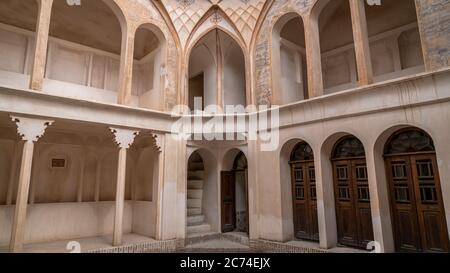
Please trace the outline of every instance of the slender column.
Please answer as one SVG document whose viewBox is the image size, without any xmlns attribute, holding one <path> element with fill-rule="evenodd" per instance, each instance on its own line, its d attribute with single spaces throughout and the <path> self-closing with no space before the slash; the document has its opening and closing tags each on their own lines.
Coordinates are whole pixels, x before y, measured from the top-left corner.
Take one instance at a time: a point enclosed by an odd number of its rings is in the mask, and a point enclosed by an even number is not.
<svg viewBox="0 0 450 273">
<path fill-rule="evenodd" d="M 118 104 L 127 105 L 131 104 L 132 88 L 132 79 L 134 55 L 135 29 L 131 29 L 130 25 L 128 29 L 122 31 L 122 38 L 121 57 L 119 78 L 118 99 Z"/>
<path fill-rule="evenodd" d="M 14 187 L 14 182 L 16 178 L 17 165 L 18 155 L 18 150 L 19 144 L 17 141 L 14 146 L 13 155 L 13 159 L 11 163 L 11 170 L 10 177 L 8 185 L 7 198 L 7 205 L 11 205 L 12 203 Z"/>
<path fill-rule="evenodd" d="M 16 122 L 19 134 L 25 142 L 22 155 L 17 197 L 13 222 L 10 245 L 10 252 L 21 252 L 23 249 L 23 245 L 25 230 L 26 213 L 27 207 L 31 174 L 34 144 L 45 132 L 46 127 L 53 123 L 53 121 L 33 119 L 22 117 L 12 116 L 11 118 Z"/>
<path fill-rule="evenodd" d="M 49 31 L 51 15 L 53 0 L 39 0 L 39 10 L 37 24 L 35 44 L 33 64 L 31 72 L 30 81 L 30 89 L 41 91 L 42 90 L 43 82 L 45 71 L 45 67 L 47 55 L 47 51 Z"/>
<path fill-rule="evenodd" d="M 224 69 L 223 67 L 224 63 L 222 51 L 221 42 L 218 30 L 216 30 L 216 55 L 217 65 L 216 69 L 217 77 L 216 102 L 219 107 L 221 112 L 225 110 L 223 91 L 223 77 Z"/>
<path fill-rule="evenodd" d="M 100 192 L 101 176 L 101 172 L 102 166 L 101 161 L 102 160 L 98 159 L 96 171 L 96 176 L 95 193 L 95 202 L 99 202 L 100 200 Z"/>
<path fill-rule="evenodd" d="M 134 141 L 135 137 L 139 132 L 131 130 L 114 128 L 110 128 L 115 136 L 115 140 L 120 149 L 119 154 L 117 175 L 116 198 L 115 214 L 114 223 L 113 246 L 119 246 L 122 244 L 123 230 L 123 217 L 125 197 L 126 166 L 127 156 L 127 149 L 131 146 Z"/>
<path fill-rule="evenodd" d="M 321 55 L 321 51 L 319 33 L 318 21 L 311 18 L 305 20 L 305 33 L 306 53 L 307 57 L 308 77 L 308 90 L 309 98 L 317 97 L 323 95 L 323 83 L 322 72 Z"/>
<path fill-rule="evenodd" d="M 84 155 L 81 157 L 80 168 L 80 174 L 78 182 L 78 183 L 77 202 L 79 203 L 83 202 L 83 191 L 84 183 L 85 165 L 85 157 Z M 83 150 L 83 152 L 85 155 L 85 150 Z"/>
<path fill-rule="evenodd" d="M 365 6 L 364 0 L 350 0 L 351 19 L 352 17 L 353 35 L 354 39 L 355 49 L 357 68 L 359 80 L 359 85 L 362 86 L 367 85 L 373 83 L 373 75 L 369 43 L 368 36 L 366 15 L 365 12 Z"/>
</svg>

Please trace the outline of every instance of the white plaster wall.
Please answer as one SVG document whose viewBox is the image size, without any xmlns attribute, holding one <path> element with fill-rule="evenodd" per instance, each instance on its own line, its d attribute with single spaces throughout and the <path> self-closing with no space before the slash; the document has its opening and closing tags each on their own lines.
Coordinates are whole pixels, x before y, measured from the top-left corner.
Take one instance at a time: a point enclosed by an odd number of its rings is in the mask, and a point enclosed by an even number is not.
<svg viewBox="0 0 450 273">
<path fill-rule="evenodd" d="M 27 209 L 27 217 L 25 231 L 25 243 L 34 243 L 45 242 L 68 239 L 73 239 L 105 235 L 109 235 L 113 233 L 115 206 L 114 202 L 101 202 L 99 203 L 76 203 L 42 204 L 29 205 Z M 9 244 L 13 211 L 14 206 L 0 206 L 0 221 L 2 224 L 2 228 L 0 232 L 0 245 L 5 246 Z M 126 201 L 124 209 L 124 233 L 130 233 L 132 230 L 132 204 Z"/>
<path fill-rule="evenodd" d="M 133 201 L 133 212 L 132 229 L 133 233 L 136 233 L 141 235 L 150 237 L 155 238 L 156 236 L 156 205 L 154 202 L 140 201 Z"/>
<path fill-rule="evenodd" d="M 299 51 L 291 47 L 280 45 L 281 82 L 281 86 L 280 97 L 281 104 L 286 104 L 294 102 L 303 100 L 305 99 L 303 85 L 303 81 L 307 79 L 303 79 L 302 70 L 304 69 L 302 65 L 302 59 L 303 57 Z"/>
<path fill-rule="evenodd" d="M 217 83 L 217 72 L 215 56 L 205 45 L 200 45 L 193 49 L 191 55 L 189 69 L 189 79 L 196 76 L 203 72 L 204 74 L 204 103 L 205 107 L 209 105 L 216 105 L 216 101 Z"/>
<path fill-rule="evenodd" d="M 223 39 L 228 45 L 224 53 L 225 57 L 224 68 L 224 72 L 223 91 L 224 105 L 231 105 L 233 106 L 238 105 L 247 106 L 246 101 L 246 87 L 245 66 L 245 62 L 243 53 L 241 49 L 238 44 L 231 39 L 231 37 L 223 35 Z"/>
</svg>

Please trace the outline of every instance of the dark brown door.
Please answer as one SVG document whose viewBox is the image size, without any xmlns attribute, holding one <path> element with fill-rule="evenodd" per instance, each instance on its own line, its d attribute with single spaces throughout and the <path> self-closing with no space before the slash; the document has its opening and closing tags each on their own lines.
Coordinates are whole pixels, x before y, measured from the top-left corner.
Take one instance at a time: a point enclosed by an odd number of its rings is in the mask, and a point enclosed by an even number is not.
<svg viewBox="0 0 450 273">
<path fill-rule="evenodd" d="M 222 205 L 221 211 L 222 217 L 222 232 L 231 232 L 235 230 L 236 224 L 236 220 L 235 197 L 235 172 L 229 172 L 223 171 L 221 174 L 221 195 Z"/>
<path fill-rule="evenodd" d="M 373 231 L 368 183 L 367 168 L 365 159 L 351 159 L 349 160 L 341 160 L 333 162 L 334 170 L 334 182 L 336 206 L 336 213 L 338 237 L 338 242 L 343 245 L 365 249 L 368 243 L 373 240 Z"/>
<path fill-rule="evenodd" d="M 294 227 L 295 237 L 298 239 L 317 241 L 319 240 L 317 209 L 316 184 L 314 162 L 312 161 L 291 163 L 292 193 L 293 193 Z"/>
<path fill-rule="evenodd" d="M 386 157 L 386 166 L 389 186 L 395 238 L 396 250 L 400 252 L 449 252 L 449 242 L 448 233 L 442 200 L 442 196 L 435 154 L 418 154 L 416 155 L 392 156 Z"/>
</svg>

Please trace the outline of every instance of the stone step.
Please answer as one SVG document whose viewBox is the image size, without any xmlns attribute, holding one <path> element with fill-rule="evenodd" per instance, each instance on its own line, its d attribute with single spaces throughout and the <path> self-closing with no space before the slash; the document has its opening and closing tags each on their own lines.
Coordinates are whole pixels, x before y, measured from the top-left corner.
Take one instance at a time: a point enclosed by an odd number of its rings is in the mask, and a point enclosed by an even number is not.
<svg viewBox="0 0 450 273">
<path fill-rule="evenodd" d="M 187 198 L 190 199 L 202 199 L 203 191 L 202 189 L 188 189 L 187 192 Z"/>
<path fill-rule="evenodd" d="M 190 233 L 201 233 L 210 232 L 211 230 L 211 228 L 209 224 L 201 224 L 203 225 L 188 226 L 187 228 L 187 232 Z"/>
<path fill-rule="evenodd" d="M 199 170 L 195 171 L 189 171 L 188 174 L 188 179 L 192 179 L 194 180 L 199 179 L 199 180 L 203 179 L 204 175 L 204 171 L 202 170 Z"/>
<path fill-rule="evenodd" d="M 187 199 L 187 206 L 188 210 L 190 208 L 201 208 L 202 206 L 202 199 Z"/>
<path fill-rule="evenodd" d="M 190 226 L 199 225 L 203 224 L 205 220 L 205 216 L 203 215 L 196 215 L 192 216 L 188 216 L 187 219 L 187 225 Z"/>
<path fill-rule="evenodd" d="M 188 190 L 193 189 L 202 189 L 203 187 L 203 180 L 188 180 L 187 184 L 187 188 Z"/>
<path fill-rule="evenodd" d="M 187 214 L 188 218 L 190 216 L 194 216 L 201 215 L 202 213 L 202 212 L 201 208 L 187 208 Z"/>
</svg>

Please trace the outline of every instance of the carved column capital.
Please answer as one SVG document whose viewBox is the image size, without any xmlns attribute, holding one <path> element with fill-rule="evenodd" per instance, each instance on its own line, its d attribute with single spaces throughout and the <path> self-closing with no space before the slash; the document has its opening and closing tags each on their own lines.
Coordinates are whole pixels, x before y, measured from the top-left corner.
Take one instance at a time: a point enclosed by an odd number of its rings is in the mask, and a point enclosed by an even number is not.
<svg viewBox="0 0 450 273">
<path fill-rule="evenodd" d="M 154 148 L 159 152 L 163 151 L 162 150 L 162 136 L 161 134 L 153 133 L 152 132 L 152 137 L 154 141 Z"/>
<path fill-rule="evenodd" d="M 55 122 L 52 120 L 48 120 L 32 118 L 17 116 L 10 116 L 12 120 L 16 123 L 18 133 L 23 140 L 37 142 L 41 136 L 42 137 L 45 132 L 46 128 Z"/>
<path fill-rule="evenodd" d="M 139 133 L 139 131 L 133 130 L 116 128 L 110 127 L 111 132 L 113 133 L 115 137 L 115 141 L 120 148 L 123 148 L 128 149 L 134 142 L 135 138 Z"/>
</svg>

